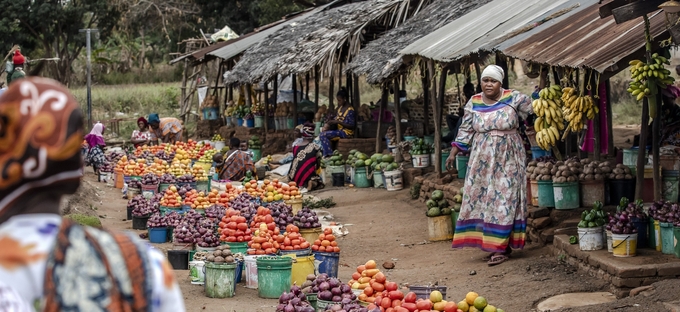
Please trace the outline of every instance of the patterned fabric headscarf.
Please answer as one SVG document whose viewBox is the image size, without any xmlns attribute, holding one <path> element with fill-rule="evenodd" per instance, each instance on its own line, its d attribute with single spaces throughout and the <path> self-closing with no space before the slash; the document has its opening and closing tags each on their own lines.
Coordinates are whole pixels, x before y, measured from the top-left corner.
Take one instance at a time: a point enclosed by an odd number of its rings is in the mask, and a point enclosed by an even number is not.
<svg viewBox="0 0 680 312">
<path fill-rule="evenodd" d="M 81 143 L 83 139 L 83 125 L 82 114 L 77 102 L 66 88 L 54 80 L 44 78 L 32 77 L 14 83 L 0 97 L 0 216 L 7 213 L 9 209 L 18 198 L 34 189 L 56 185 L 62 182 L 81 178 L 82 161 L 80 153 Z"/>
<path fill-rule="evenodd" d="M 93 127 L 91 131 L 88 135 L 85 136 L 85 139 L 88 144 L 89 147 L 92 148 L 96 146 L 106 146 L 103 134 L 105 127 L 102 123 L 98 122 Z"/>
<path fill-rule="evenodd" d="M 150 114 L 148 119 L 148 123 L 151 124 L 158 124 L 160 123 L 160 119 L 158 114 Z"/>
<path fill-rule="evenodd" d="M 300 131 L 303 137 L 313 137 L 314 135 L 315 129 L 315 125 L 311 124 L 304 124 L 300 130 Z"/>
</svg>

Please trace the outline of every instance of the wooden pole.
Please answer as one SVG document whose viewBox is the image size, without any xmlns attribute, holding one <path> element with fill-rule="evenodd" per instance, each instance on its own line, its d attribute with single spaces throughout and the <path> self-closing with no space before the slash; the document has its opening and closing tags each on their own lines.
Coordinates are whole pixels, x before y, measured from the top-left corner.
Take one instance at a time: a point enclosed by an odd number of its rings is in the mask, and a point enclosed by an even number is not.
<svg viewBox="0 0 680 312">
<path fill-rule="evenodd" d="M 297 75 L 293 73 L 292 78 L 293 86 L 293 112 L 294 126 L 297 126 L 298 106 L 297 79 Z"/>
<path fill-rule="evenodd" d="M 660 92 L 658 92 L 657 95 L 651 95 L 656 97 L 656 116 L 653 120 L 653 138 L 652 149 L 653 153 L 654 187 L 654 200 L 658 201 L 662 200 L 662 194 L 661 189 L 662 183 L 660 174 L 659 170 L 660 164 L 660 144 L 661 120 L 660 122 L 661 105 L 662 101 Z"/>
<path fill-rule="evenodd" d="M 184 71 L 182 79 L 181 96 L 180 95 L 179 105 L 181 108 L 185 107 L 186 96 L 187 90 L 186 91 L 188 76 L 188 61 L 185 57 L 184 62 Z M 184 117 L 184 121 L 186 124 L 186 117 Z"/>
<path fill-rule="evenodd" d="M 329 96 L 328 98 L 329 102 L 329 106 L 328 108 L 329 112 L 333 112 L 334 110 L 334 100 L 335 96 L 334 91 L 334 85 L 335 79 L 333 75 L 333 73 L 332 72 L 329 81 Z"/>
<path fill-rule="evenodd" d="M 394 93 L 395 116 L 395 128 L 397 133 L 397 137 L 396 139 L 397 143 L 401 143 L 401 134 L 403 133 L 401 127 L 401 116 L 399 98 L 399 78 L 395 78 L 393 83 Z"/>
<path fill-rule="evenodd" d="M 357 75 L 353 75 L 353 93 L 355 101 L 357 104 L 357 110 L 361 105 L 361 101 L 359 85 L 359 76 Z"/>
<path fill-rule="evenodd" d="M 421 67 L 421 82 L 423 90 L 423 108 L 424 114 L 423 118 L 424 124 L 424 134 L 429 136 L 429 113 L 428 115 L 429 107 L 430 96 L 429 87 L 428 70 L 427 65 L 423 63 Z"/>
<path fill-rule="evenodd" d="M 635 195 L 636 200 L 642 198 L 644 179 L 644 170 L 646 158 L 645 159 L 646 144 L 647 146 L 646 140 L 648 129 L 649 113 L 648 102 L 647 97 L 644 97 L 642 106 L 641 127 L 639 142 L 639 146 L 637 162 L 636 184 Z"/>
<path fill-rule="evenodd" d="M 439 96 L 437 105 L 434 108 L 433 114 L 436 121 L 434 125 L 435 127 L 434 139 L 435 143 L 435 171 L 438 177 L 441 177 L 442 172 L 441 165 L 441 129 L 442 109 L 444 104 L 445 98 L 446 85 L 448 68 L 444 67 L 442 70 L 439 82 Z"/>
<path fill-rule="evenodd" d="M 380 148 L 382 140 L 380 136 L 381 132 L 380 130 L 382 126 L 382 117 L 384 113 L 384 109 L 388 100 L 388 89 L 385 82 L 385 84 L 381 85 L 382 89 L 378 121 L 378 129 L 376 135 L 376 153 L 380 153 L 381 152 Z"/>
<path fill-rule="evenodd" d="M 305 89 L 306 95 L 306 99 L 309 99 L 310 80 L 310 74 L 311 73 L 307 72 L 305 77 L 306 81 L 306 85 Z"/>
<path fill-rule="evenodd" d="M 437 79 L 435 70 L 434 61 L 429 60 L 427 65 L 428 67 L 428 77 L 429 83 L 428 87 L 430 94 L 430 101 L 429 105 L 431 106 L 433 114 L 433 124 L 436 124 L 442 121 L 436 119 L 434 115 L 434 111 L 437 104 Z M 427 115 L 430 112 L 426 112 Z"/>
<path fill-rule="evenodd" d="M 599 113 L 596 112 L 593 121 L 593 135 L 594 139 L 593 150 L 593 159 L 599 162 L 601 155 L 601 140 L 600 136 L 601 130 L 601 125 Z M 597 80 L 600 80 L 593 77 L 597 74 L 593 71 L 591 71 L 592 82 L 590 84 L 595 87 L 591 91 L 591 96 L 598 94 L 599 86 Z M 599 99 L 594 99 L 594 104 L 599 107 Z"/>
<path fill-rule="evenodd" d="M 264 119 L 264 124 L 265 134 L 268 133 L 269 128 L 268 123 L 269 125 L 269 95 L 269 85 L 268 87 L 269 82 L 267 80 L 264 84 L 264 94 L 265 98 L 264 105 L 264 116 L 263 121 Z"/>
<path fill-rule="evenodd" d="M 508 66 L 507 61 L 504 56 L 503 57 L 500 53 L 496 53 L 495 60 L 496 58 L 496 65 L 500 66 L 503 69 L 505 73 L 504 78 L 503 76 L 502 86 L 505 90 L 509 88 Z"/>
<path fill-rule="evenodd" d="M 319 67 L 320 66 L 316 65 L 314 70 L 314 74 L 315 94 L 314 100 L 315 104 L 315 112 L 317 112 L 319 108 L 319 85 L 320 81 L 319 76 L 320 72 Z"/>
<path fill-rule="evenodd" d="M 613 118 L 611 98 L 611 88 L 610 79 L 607 79 L 605 82 L 607 102 L 606 108 L 607 110 L 607 118 L 608 140 L 608 153 L 610 157 L 616 157 L 616 152 L 614 144 L 613 131 Z"/>
<path fill-rule="evenodd" d="M 276 111 L 278 100 L 278 95 L 279 91 L 278 84 L 278 74 L 276 74 L 274 79 L 273 86 L 273 99 L 274 105 L 273 103 L 274 109 Z"/>
<path fill-rule="evenodd" d="M 482 72 L 478 61 L 474 61 L 476 62 L 474 64 L 477 77 L 477 86 L 476 90 L 477 92 L 481 92 L 481 78 Z"/>
</svg>

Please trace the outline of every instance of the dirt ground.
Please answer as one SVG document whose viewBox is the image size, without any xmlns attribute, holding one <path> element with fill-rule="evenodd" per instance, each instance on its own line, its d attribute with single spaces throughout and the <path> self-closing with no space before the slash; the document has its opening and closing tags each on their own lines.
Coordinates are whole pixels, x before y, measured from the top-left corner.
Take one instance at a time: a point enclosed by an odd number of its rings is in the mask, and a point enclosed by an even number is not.
<svg viewBox="0 0 680 312">
<path fill-rule="evenodd" d="M 343 282 L 349 280 L 356 267 L 372 259 L 381 264 L 385 261 L 392 261 L 397 265 L 391 270 L 384 270 L 389 280 L 398 282 L 401 287 L 437 283 L 448 287 L 446 298 L 457 302 L 463 299 L 467 292 L 474 291 L 487 298 L 491 304 L 509 311 L 534 311 L 539 302 L 551 296 L 572 292 L 607 291 L 609 286 L 601 280 L 589 276 L 549 255 L 547 248 L 531 245 L 520 251 L 514 251 L 509 262 L 490 268 L 482 259 L 486 253 L 473 249 L 454 250 L 450 246 L 450 241 L 438 242 L 427 242 L 428 227 L 423 204 L 410 198 L 407 190 L 396 192 L 368 189 L 330 188 L 313 194 L 320 198 L 333 197 L 338 205 L 328 210 L 333 216 L 335 221 L 342 224 L 349 230 L 349 234 L 338 239 L 341 250 L 339 277 Z M 237 285 L 235 297 L 227 299 L 211 299 L 204 295 L 203 287 L 190 284 L 188 271 L 175 271 L 183 293 L 187 311 L 273 312 L 277 301 L 258 298 L 257 291 L 243 287 L 243 283 Z M 131 231 L 131 221 L 126 221 L 126 202 L 119 191 L 97 182 L 91 172 L 86 175 L 85 183 L 97 192 L 91 209 L 100 217 L 105 228 Z M 660 297 L 665 291 L 643 300 L 619 301 L 595 310 L 602 311 L 630 311 L 625 308 L 621 310 L 614 304 L 631 305 L 631 311 L 665 311 L 662 304 L 653 302 L 669 299 Z M 651 310 L 643 310 L 632 305 L 638 302 Z M 673 294 L 678 294 L 679 283 L 672 284 Z M 595 311 L 591 308 L 575 309 L 567 311 Z M 163 250 L 168 249 L 169 243 L 156 246 Z"/>
</svg>

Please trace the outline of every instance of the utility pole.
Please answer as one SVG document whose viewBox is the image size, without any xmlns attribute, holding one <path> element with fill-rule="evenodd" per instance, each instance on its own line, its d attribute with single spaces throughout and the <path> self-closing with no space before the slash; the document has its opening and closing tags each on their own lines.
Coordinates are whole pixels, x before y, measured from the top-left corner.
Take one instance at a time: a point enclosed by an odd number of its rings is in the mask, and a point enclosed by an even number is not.
<svg viewBox="0 0 680 312">
<path fill-rule="evenodd" d="M 98 32 L 98 29 L 80 29 L 79 32 L 81 33 L 86 32 L 86 39 L 87 61 L 87 99 L 88 121 L 88 129 L 91 129 L 93 127 L 92 118 L 92 109 L 91 86 L 91 32 Z"/>
</svg>

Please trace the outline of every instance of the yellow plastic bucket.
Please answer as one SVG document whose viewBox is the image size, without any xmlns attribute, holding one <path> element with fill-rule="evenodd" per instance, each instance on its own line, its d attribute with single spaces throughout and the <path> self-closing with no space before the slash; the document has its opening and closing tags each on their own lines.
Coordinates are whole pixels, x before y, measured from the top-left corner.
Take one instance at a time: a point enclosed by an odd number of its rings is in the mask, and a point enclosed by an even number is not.
<svg viewBox="0 0 680 312">
<path fill-rule="evenodd" d="M 299 232 L 304 239 L 311 244 L 316 240 L 319 239 L 320 234 L 324 233 L 323 232 L 321 227 L 316 227 L 318 228 L 313 228 L 305 229 L 301 228 Z"/>
<path fill-rule="evenodd" d="M 298 257 L 294 254 L 289 254 L 281 257 L 289 257 L 293 259 L 291 275 L 291 286 L 296 285 L 300 286 L 305 282 L 308 275 L 315 273 L 314 256 L 308 256 Z"/>
<path fill-rule="evenodd" d="M 631 257 L 636 255 L 637 241 L 637 232 L 632 234 L 612 234 L 613 254 L 616 257 Z"/>
<path fill-rule="evenodd" d="M 653 233 L 655 238 L 656 244 L 655 249 L 660 252 L 662 251 L 662 245 L 661 232 L 660 225 L 659 221 L 655 220 L 654 223 L 654 228 Z"/>
<path fill-rule="evenodd" d="M 302 208 L 302 203 L 303 203 L 302 199 L 291 199 L 287 201 L 285 201 L 286 204 L 291 206 L 293 215 L 297 214 Z"/>
</svg>

